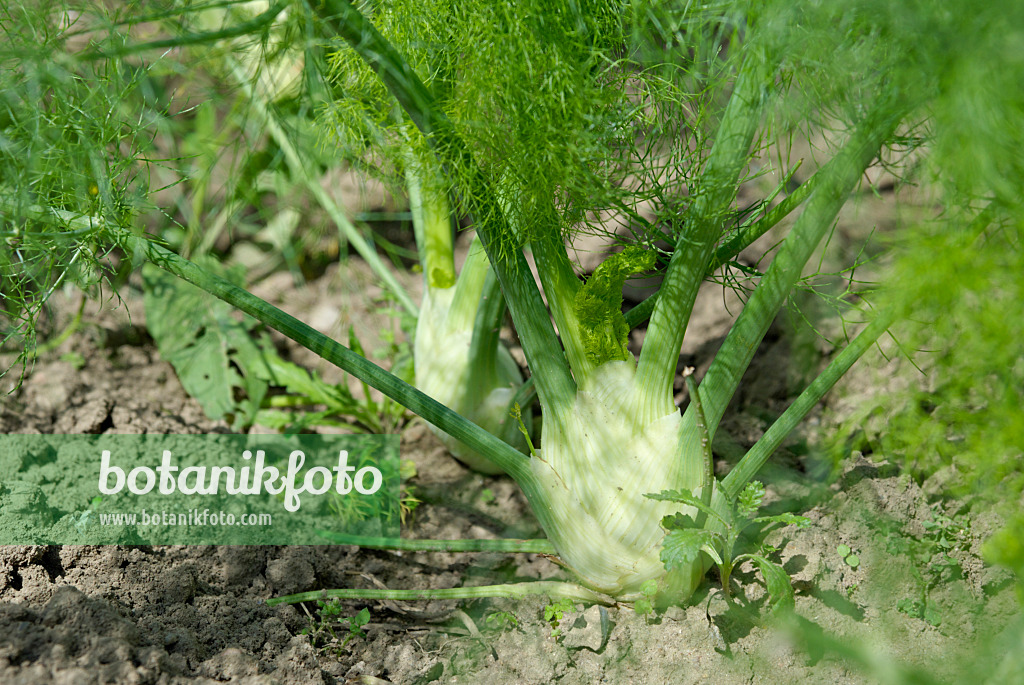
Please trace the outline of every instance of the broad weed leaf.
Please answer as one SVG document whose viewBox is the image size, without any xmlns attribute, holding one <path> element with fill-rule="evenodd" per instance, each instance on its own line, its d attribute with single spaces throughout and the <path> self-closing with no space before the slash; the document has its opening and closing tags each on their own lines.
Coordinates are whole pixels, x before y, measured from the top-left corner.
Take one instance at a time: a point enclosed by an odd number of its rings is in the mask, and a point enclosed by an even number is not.
<svg viewBox="0 0 1024 685">
<path fill-rule="evenodd" d="M 759 555 L 748 555 L 748 557 L 759 569 L 764 578 L 769 596 L 771 598 L 772 610 L 776 614 L 794 609 L 795 603 L 794 594 L 790 578 L 783 567 Z"/>
<path fill-rule="evenodd" d="M 692 563 L 697 559 L 704 545 L 712 546 L 719 536 L 714 532 L 701 529 L 677 529 L 669 532 L 665 538 L 660 557 L 665 566 L 666 570 L 670 571 Z"/>
</svg>

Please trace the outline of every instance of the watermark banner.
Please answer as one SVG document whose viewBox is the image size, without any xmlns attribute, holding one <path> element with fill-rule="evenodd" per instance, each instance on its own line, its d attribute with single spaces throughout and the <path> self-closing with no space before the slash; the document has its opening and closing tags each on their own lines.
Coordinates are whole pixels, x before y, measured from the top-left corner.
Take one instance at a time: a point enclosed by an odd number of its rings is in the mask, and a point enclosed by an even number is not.
<svg viewBox="0 0 1024 685">
<path fill-rule="evenodd" d="M 398 538 L 400 514 L 398 435 L 311 436 L 307 435 L 0 435 L 0 544 L 243 544 L 248 545 L 329 544 L 322 532 Z"/>
</svg>

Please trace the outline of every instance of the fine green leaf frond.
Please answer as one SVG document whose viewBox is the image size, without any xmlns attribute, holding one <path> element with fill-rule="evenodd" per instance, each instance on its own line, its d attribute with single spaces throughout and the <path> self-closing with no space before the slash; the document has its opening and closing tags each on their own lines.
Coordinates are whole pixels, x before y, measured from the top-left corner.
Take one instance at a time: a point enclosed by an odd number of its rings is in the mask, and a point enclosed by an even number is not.
<svg viewBox="0 0 1024 685">
<path fill-rule="evenodd" d="M 629 330 L 621 310 L 623 285 L 628 277 L 634 274 L 649 270 L 654 266 L 656 259 L 655 253 L 638 246 L 631 246 L 605 260 L 595 271 L 577 293 L 575 303 L 576 313 L 580 323 L 582 339 L 589 359 L 596 365 L 609 361 L 630 359 L 631 355 L 627 347 Z"/>
<path fill-rule="evenodd" d="M 905 390 L 883 394 L 863 409 L 872 413 L 871 425 L 887 453 L 896 456 L 914 472 L 924 477 L 944 467 L 959 475 L 949 486 L 959 493 L 981 494 L 1014 514 L 1013 504 L 1024 490 L 1024 474 L 1020 468 L 1024 431 L 1020 410 L 1024 403 L 1024 364 L 1019 351 L 1024 334 L 1024 211 L 999 204 L 981 212 L 964 211 L 965 216 L 949 216 L 947 221 L 915 226 L 900 239 L 896 271 L 901 290 L 884 294 L 886 304 L 895 307 L 898 318 L 897 331 L 912 360 L 927 373 Z M 856 417 L 849 417 L 846 424 L 853 427 Z"/>
<path fill-rule="evenodd" d="M 754 518 L 752 523 L 780 523 L 784 525 L 795 525 L 800 528 L 804 528 L 810 525 L 810 520 L 806 517 L 786 512 L 781 514 Z"/>
<path fill-rule="evenodd" d="M 1024 434 L 1020 417 L 1024 371 L 1019 352 L 1024 309 L 1021 273 L 1024 263 L 1024 209 L 1020 190 L 1024 185 L 1024 127 L 1024 46 L 1019 28 L 1024 24 L 1024 5 L 1003 1 L 974 6 L 964 0 L 934 5 L 880 7 L 879 22 L 894 14 L 909 31 L 899 45 L 932 75 L 907 86 L 930 97 L 927 125 L 920 130 L 928 139 L 923 166 L 924 178 L 935 182 L 934 202 L 944 210 L 938 219 L 907 227 L 895 240 L 894 288 L 879 297 L 896 312 L 895 333 L 915 364 L 928 375 L 904 392 L 884 393 L 862 410 L 884 419 L 878 433 L 887 454 L 894 455 L 923 477 L 943 467 L 961 475 L 950 485 L 958 491 L 979 494 L 1011 510 L 1024 488 L 1024 478 L 1019 467 Z M 857 417 L 848 419 L 851 430 Z"/>
<path fill-rule="evenodd" d="M 740 516 L 744 518 L 750 518 L 760 508 L 765 492 L 764 486 L 758 481 L 750 481 L 739 494 L 737 498 L 737 511 Z"/>
<path fill-rule="evenodd" d="M 141 43 L 125 43 L 105 48 L 95 49 L 83 55 L 83 59 L 92 60 L 121 57 L 147 51 L 171 48 L 179 48 L 186 45 L 198 45 L 212 43 L 226 39 L 244 36 L 266 30 L 286 7 L 287 2 L 280 0 L 268 8 L 258 16 L 233 26 L 223 26 L 216 30 L 194 33 L 186 33 L 178 36 Z"/>
<path fill-rule="evenodd" d="M 102 10 L 85 10 L 72 22 L 68 13 L 31 11 L 5 5 L 0 11 L 4 45 L 0 49 L 0 295 L 0 344 L 18 351 L 10 367 L 32 360 L 37 334 L 46 334 L 45 302 L 59 287 L 75 286 L 95 294 L 112 275 L 109 254 L 141 211 L 146 208 L 149 179 L 146 159 L 151 150 L 153 132 L 146 130 L 163 116 L 163 107 L 152 99 L 150 67 L 113 60 L 81 64 L 70 58 L 55 59 L 68 53 L 68 35 L 84 26 L 95 28 Z M 63 217 L 103 215 L 107 220 L 70 224 Z"/>
<path fill-rule="evenodd" d="M 636 62 L 632 39 L 624 32 L 622 20 L 630 4 L 611 0 L 584 3 L 535 1 L 511 5 L 396 2 L 359 8 L 425 83 L 492 185 L 511 191 L 517 200 L 503 208 L 513 232 L 500 237 L 502 250 L 517 249 L 526 243 L 579 230 L 611 235 L 619 227 L 637 228 L 630 219 L 646 201 L 661 207 L 685 191 L 690 170 L 698 167 L 701 144 L 695 137 L 704 105 L 697 94 L 708 90 L 707 83 L 694 91 L 685 66 L 663 63 L 647 65 Z M 330 57 L 332 78 L 342 96 L 326 109 L 322 121 L 341 140 L 365 149 L 376 160 L 390 160 L 396 145 L 425 146 L 375 75 L 352 48 L 338 45 Z M 467 169 L 448 167 L 449 182 L 463 192 L 472 185 L 459 178 Z"/>
</svg>

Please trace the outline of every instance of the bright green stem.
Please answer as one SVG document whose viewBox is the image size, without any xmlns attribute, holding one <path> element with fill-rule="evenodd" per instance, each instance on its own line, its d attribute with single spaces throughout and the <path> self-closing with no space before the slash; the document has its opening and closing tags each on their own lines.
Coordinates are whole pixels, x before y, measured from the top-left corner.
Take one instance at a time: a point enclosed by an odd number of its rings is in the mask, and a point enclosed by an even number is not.
<svg viewBox="0 0 1024 685">
<path fill-rule="evenodd" d="M 576 387 L 566 358 L 528 264 L 521 251 L 515 250 L 507 256 L 502 254 L 495 235 L 503 231 L 500 227 L 493 231 L 488 229 L 505 222 L 494 203 L 487 199 L 490 190 L 482 176 L 477 175 L 476 187 L 468 191 L 479 198 L 473 203 L 481 210 L 474 213 L 476 224 L 510 312 L 534 378 L 541 404 L 549 413 L 550 420 L 554 421 L 572 406 L 576 392 Z"/>
<path fill-rule="evenodd" d="M 565 598 L 577 601 L 612 606 L 616 602 L 609 597 L 574 584 L 555 581 L 537 581 L 524 583 L 471 587 L 413 590 L 361 589 L 341 589 L 314 591 L 267 599 L 267 605 L 272 606 L 322 600 L 330 598 L 349 599 L 435 600 L 452 600 L 497 597 L 520 599 L 530 596 L 543 595 L 553 599 L 561 599 Z"/>
<path fill-rule="evenodd" d="M 551 542 L 546 539 L 460 539 L 444 540 L 408 539 L 358 536 L 328 531 L 317 531 L 318 535 L 336 544 L 351 545 L 376 549 L 412 551 L 463 552 L 490 552 L 556 554 Z"/>
<path fill-rule="evenodd" d="M 131 237 L 125 242 L 132 251 L 142 254 L 156 265 L 219 298 L 281 333 L 366 383 L 490 459 L 516 480 L 530 499 L 539 496 L 539 488 L 524 455 L 475 424 L 440 404 L 425 394 L 335 341 L 241 288 L 206 272 L 191 262 L 160 246 L 141 238 Z"/>
<path fill-rule="evenodd" d="M 508 405 L 508 414 L 511 415 L 517 411 L 520 415 L 520 421 L 516 422 L 507 421 L 503 432 L 499 437 L 507 443 L 512 444 L 515 438 L 516 433 L 528 428 L 524 423 L 521 427 L 522 415 L 531 416 L 530 408 L 537 396 L 532 376 L 524 382 L 515 392 Z M 525 436 L 529 444 L 529 433 L 527 429 Z"/>
<path fill-rule="evenodd" d="M 594 368 L 594 364 L 588 359 L 581 335 L 580 324 L 575 308 L 575 298 L 582 284 L 573 269 L 560 234 L 533 241 L 531 245 L 544 291 L 560 336 L 565 349 L 565 353 L 577 383 L 582 383 Z"/>
<path fill-rule="evenodd" d="M 406 182 L 416 239 L 427 287 L 445 289 L 455 284 L 456 280 L 451 216 L 448 198 L 439 179 L 434 177 L 412 151 L 406 153 Z"/>
<path fill-rule="evenodd" d="M 250 101 L 254 113 L 259 116 L 264 127 L 281 150 L 292 176 L 301 182 L 336 225 L 343 238 L 353 247 L 408 313 L 416 315 L 417 309 L 405 288 L 399 283 L 390 269 L 385 265 L 372 245 L 368 244 L 340 207 L 317 180 L 309 176 L 310 162 L 302 158 L 291 137 L 280 124 L 276 115 L 267 105 L 262 97 L 256 93 L 250 80 L 236 60 L 229 56 L 228 61 L 236 80 Z"/>
<path fill-rule="evenodd" d="M 893 318 L 889 315 L 880 315 L 857 336 L 796 399 L 722 481 L 722 488 L 727 498 L 734 499 L 747 483 L 752 480 L 761 467 L 807 414 L 853 365 L 877 340 L 887 329 Z"/>
<path fill-rule="evenodd" d="M 771 209 L 755 222 L 742 226 L 734 237 L 719 247 L 708 269 L 709 275 L 733 259 L 806 201 L 817 186 L 823 176 L 832 173 L 826 170 L 834 163 L 833 159 L 803 183 L 798 188 L 775 207 Z"/>
<path fill-rule="evenodd" d="M 678 239 L 647 330 L 637 369 L 637 382 L 644 389 L 643 406 L 639 408 L 638 422 L 646 423 L 675 411 L 672 388 L 683 338 L 699 288 L 704 278 L 715 245 L 722 233 L 724 222 L 735 197 L 738 179 L 747 161 L 752 141 L 760 121 L 767 98 L 769 74 L 757 57 L 749 59 L 744 63 L 729 101 L 691 209 L 684 216 L 685 224 Z"/>
<path fill-rule="evenodd" d="M 500 326 L 507 310 L 501 294 L 500 286 L 492 270 L 486 269 L 486 276 L 475 315 L 469 353 L 470 364 L 468 377 L 472 379 L 474 387 L 482 389 L 495 387 L 498 380 L 498 351 L 500 343 Z M 474 240 L 477 249 L 483 255 L 483 248 Z"/>
<path fill-rule="evenodd" d="M 713 454 L 711 437 L 706 424 L 699 390 L 692 376 L 693 368 L 687 370 L 685 377 L 685 382 L 687 386 L 691 402 L 695 410 L 696 425 L 700 436 L 701 452 L 703 457 L 704 467 L 701 495 L 703 503 L 710 509 L 712 503 L 713 489 L 715 484 Z M 707 511 L 699 511 L 694 525 L 698 528 L 703 528 L 707 517 Z"/>
<path fill-rule="evenodd" d="M 717 565 L 720 576 L 724 598 L 729 605 L 733 604 L 730 583 L 731 585 L 731 575 L 734 568 L 734 561 L 727 556 L 723 556 L 723 563 Z"/>
<path fill-rule="evenodd" d="M 451 330 L 470 330 L 474 325 L 481 302 L 481 297 L 484 295 L 490 269 L 486 254 L 478 237 L 474 237 L 461 271 L 458 277 L 454 298 L 448 314 L 448 323 Z"/>
<path fill-rule="evenodd" d="M 831 162 L 814 174 L 776 206 L 756 220 L 741 227 L 735 236 L 717 249 L 705 274 L 706 279 L 725 264 L 733 260 L 741 252 L 770 230 L 799 206 L 805 202 L 822 177 L 822 172 Z M 658 298 L 658 292 L 655 292 L 625 314 L 626 323 L 631 330 L 650 317 Z"/>
<path fill-rule="evenodd" d="M 501 236 L 512 235 L 493 188 L 447 117 L 436 104 L 435 99 L 411 67 L 394 48 L 348 0 L 324 0 L 317 8 L 326 24 L 338 35 L 347 41 L 376 73 L 414 123 L 426 137 L 446 167 L 461 169 L 459 194 L 466 209 L 471 216 L 499 281 L 530 366 L 534 371 L 539 399 L 553 421 L 573 404 L 576 388 L 570 369 L 537 286 L 522 252 L 501 245 Z"/>
<path fill-rule="evenodd" d="M 830 230 L 841 208 L 866 169 L 877 155 L 880 147 L 894 129 L 897 119 L 891 113 L 893 108 L 890 103 L 885 116 L 885 105 L 873 113 L 859 125 L 809 200 L 805 209 L 731 329 L 702 382 L 704 410 L 709 430 L 713 436 L 729 401 L 734 394 L 764 335 L 801 277 L 802 270 L 823 238 Z"/>
</svg>

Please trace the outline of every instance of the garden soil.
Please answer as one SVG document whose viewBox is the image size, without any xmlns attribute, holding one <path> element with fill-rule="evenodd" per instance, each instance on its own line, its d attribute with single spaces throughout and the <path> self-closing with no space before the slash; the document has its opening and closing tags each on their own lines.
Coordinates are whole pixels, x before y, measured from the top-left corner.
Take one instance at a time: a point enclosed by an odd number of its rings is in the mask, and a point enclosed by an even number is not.
<svg viewBox="0 0 1024 685">
<path fill-rule="evenodd" d="M 726 604 L 712 572 L 690 607 L 645 617 L 626 607 L 575 606 L 559 619 L 543 620 L 546 600 L 449 602 L 345 601 L 340 607 L 343 619 L 369 608 L 364 634 L 346 641 L 346 625 L 333 625 L 335 640 L 319 619 L 316 605 L 268 607 L 266 599 L 294 592 L 340 587 L 437 588 L 564 577 L 560 568 L 542 555 L 403 553 L 346 547 L 108 547 L 60 546 L 0 547 L 0 684 L 117 684 L 520 683 L 885 683 L 898 662 L 951 681 L 1016 611 L 1010 577 L 980 561 L 980 543 L 999 521 L 965 501 L 942 499 L 934 482 L 917 483 L 877 454 L 854 454 L 837 473 L 816 439 L 878 379 L 894 375 L 888 371 L 844 384 L 785 446 L 766 474 L 769 511 L 796 510 L 811 519 L 809 527 L 769 530 L 765 543 L 775 546 L 796 588 L 797 625 L 772 618 L 761 577 L 749 565 L 739 568 L 737 604 Z M 88 304 L 82 329 L 60 348 L 38 359 L 14 394 L 1 399 L 0 430 L 4 433 L 205 433 L 229 430 L 224 423 L 211 421 L 185 392 L 146 334 L 140 298 L 128 295 L 124 306 Z M 403 535 L 419 538 L 534 536 L 540 531 L 511 480 L 474 474 L 452 460 L 421 420 L 403 425 L 401 458 L 414 461 L 417 475 L 406 483 L 423 503 L 411 513 Z M 794 380 L 823 361 L 830 346 L 810 344 L 818 359 L 795 363 L 793 338 L 779 326 L 764 344 L 716 443 L 722 473 L 737 452 L 752 444 L 793 395 Z M 256 290 L 329 334 L 340 335 L 355 323 L 367 349 L 375 348 L 374 335 L 394 325 L 380 309 L 368 272 L 355 262 L 298 288 L 284 278 Z M 705 369 L 728 324 L 720 286 L 705 291 L 682 363 Z M 304 351 L 292 349 L 291 356 L 339 383 L 344 377 Z M 845 660 L 829 649 L 828 634 L 847 650 Z"/>
</svg>

